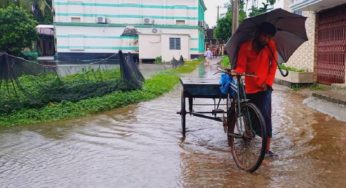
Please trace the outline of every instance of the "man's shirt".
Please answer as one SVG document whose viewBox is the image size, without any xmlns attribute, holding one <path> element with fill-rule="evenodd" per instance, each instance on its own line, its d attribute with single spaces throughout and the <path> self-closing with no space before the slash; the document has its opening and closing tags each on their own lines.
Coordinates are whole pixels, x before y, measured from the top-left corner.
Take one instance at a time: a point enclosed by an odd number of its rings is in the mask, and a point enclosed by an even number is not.
<svg viewBox="0 0 346 188">
<path fill-rule="evenodd" d="M 274 81 L 277 68 L 277 52 L 275 42 L 272 40 L 269 41 L 268 45 L 257 53 L 254 49 L 253 51 L 252 40 L 245 42 L 241 44 L 237 60 L 237 65 L 235 71 L 238 73 L 242 73 L 253 74 L 257 77 L 252 77 L 246 76 L 245 79 L 246 88 L 245 86 L 246 93 L 256 93 L 264 90 L 263 86 L 266 85 L 271 87 Z"/>
</svg>

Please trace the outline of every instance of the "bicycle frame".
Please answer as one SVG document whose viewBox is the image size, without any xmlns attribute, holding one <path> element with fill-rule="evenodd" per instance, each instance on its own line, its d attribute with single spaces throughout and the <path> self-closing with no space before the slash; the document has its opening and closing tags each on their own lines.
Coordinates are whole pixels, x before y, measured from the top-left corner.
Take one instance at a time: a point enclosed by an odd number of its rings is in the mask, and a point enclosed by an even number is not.
<svg viewBox="0 0 346 188">
<path fill-rule="evenodd" d="M 237 108 L 238 106 L 237 110 L 238 110 L 237 114 L 241 114 L 240 107 L 241 107 L 241 103 L 247 101 L 246 95 L 245 92 L 245 88 L 243 80 L 240 75 L 238 75 L 236 76 L 237 80 L 237 88 L 238 90 L 236 91 L 237 95 L 236 98 L 237 96 Z"/>
<path fill-rule="evenodd" d="M 232 97 L 233 99 L 236 98 L 236 103 L 235 114 L 233 115 L 238 116 L 235 118 L 240 118 L 244 115 L 242 111 L 241 110 L 241 105 L 243 102 L 247 102 L 248 100 L 246 96 L 245 89 L 244 81 L 241 76 L 242 75 L 236 75 L 237 83 L 236 97 Z M 239 121 L 240 125 L 236 125 L 238 130 L 240 133 L 239 129 L 246 126 L 243 125 L 243 121 Z M 234 134 L 233 136 L 237 138 L 241 138 L 245 135 L 239 135 L 232 133 Z M 245 114 L 249 120 L 250 119 L 250 115 L 248 111 L 247 114 Z M 252 123 L 250 120 L 250 127 L 251 131 L 253 128 Z M 233 90 L 235 89 L 230 86 L 232 88 L 229 88 Z M 228 94 L 229 96 L 230 99 L 230 94 Z"/>
</svg>

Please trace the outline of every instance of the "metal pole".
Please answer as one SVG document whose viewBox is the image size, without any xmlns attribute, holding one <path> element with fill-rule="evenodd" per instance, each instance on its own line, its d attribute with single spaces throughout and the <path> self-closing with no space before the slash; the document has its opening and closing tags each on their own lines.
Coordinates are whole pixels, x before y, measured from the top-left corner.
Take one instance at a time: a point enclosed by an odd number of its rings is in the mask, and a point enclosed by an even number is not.
<svg viewBox="0 0 346 188">
<path fill-rule="evenodd" d="M 238 27 L 239 23 L 239 0 L 231 0 L 233 1 L 232 4 L 233 11 L 232 24 L 232 33 L 233 35 Z"/>
<path fill-rule="evenodd" d="M 220 6 L 218 4 L 217 9 L 217 22 L 219 19 L 219 12 Z"/>
</svg>

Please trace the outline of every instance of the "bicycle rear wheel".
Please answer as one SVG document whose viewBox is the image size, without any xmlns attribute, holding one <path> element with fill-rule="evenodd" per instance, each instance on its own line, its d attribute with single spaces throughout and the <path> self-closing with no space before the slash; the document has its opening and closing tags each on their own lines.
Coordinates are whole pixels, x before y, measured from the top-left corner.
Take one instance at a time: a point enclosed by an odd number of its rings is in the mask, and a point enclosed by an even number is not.
<svg viewBox="0 0 346 188">
<path fill-rule="evenodd" d="M 231 108 L 228 111 L 228 141 L 231 148 L 233 157 L 236 164 L 240 169 L 250 172 L 253 172 L 257 170 L 261 164 L 264 158 L 266 146 L 267 138 L 265 123 L 264 119 L 260 111 L 254 104 L 250 103 L 242 103 L 241 105 L 240 114 L 237 114 L 235 110 L 235 104 L 233 103 Z"/>
</svg>

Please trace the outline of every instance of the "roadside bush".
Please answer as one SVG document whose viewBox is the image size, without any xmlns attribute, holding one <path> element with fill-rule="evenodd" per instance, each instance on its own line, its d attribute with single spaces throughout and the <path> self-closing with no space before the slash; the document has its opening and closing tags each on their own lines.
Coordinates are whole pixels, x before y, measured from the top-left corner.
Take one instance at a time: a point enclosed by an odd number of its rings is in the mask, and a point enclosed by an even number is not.
<svg viewBox="0 0 346 188">
<path fill-rule="evenodd" d="M 31 47 L 33 41 L 37 40 L 37 33 L 35 28 L 37 23 L 29 13 L 23 9 L 13 5 L 11 5 L 5 8 L 0 8 L 0 51 L 4 51 L 10 54 L 15 55 L 21 55 L 22 50 L 27 47 Z"/>
<path fill-rule="evenodd" d="M 285 70 L 295 72 L 307 72 L 303 69 L 301 69 L 285 65 L 286 64 L 282 64 L 278 66 L 283 70 Z"/>
<path fill-rule="evenodd" d="M 112 92 L 107 94 L 107 87 L 112 85 L 101 85 L 96 91 L 100 94 L 104 94 L 103 96 L 89 95 L 81 97 L 84 99 L 73 101 L 80 96 L 78 94 L 74 95 L 73 92 L 78 92 L 78 89 L 86 88 L 87 90 L 88 85 L 79 85 L 80 88 L 63 88 L 71 94 L 68 95 L 71 101 L 59 99 L 58 88 L 55 93 L 46 94 L 57 98 L 59 102 L 52 102 L 46 103 L 39 108 L 30 107 L 30 104 L 25 108 L 18 108 L 10 113 L 0 113 L 0 126 L 21 125 L 48 122 L 79 117 L 98 112 L 109 110 L 138 102 L 152 99 L 161 95 L 171 90 L 175 85 L 179 83 L 179 74 L 184 73 L 188 73 L 194 70 L 201 61 L 195 60 L 197 61 L 187 62 L 182 66 L 176 69 L 167 70 L 157 74 L 146 80 L 141 90 L 124 90 Z M 82 79 L 87 76 L 83 74 L 66 76 L 63 80 L 73 82 L 74 78 Z M 55 87 L 59 87 L 59 82 L 50 84 Z M 107 79 L 107 74 L 102 74 L 103 79 Z M 91 76 L 94 74 L 87 73 Z M 41 78 L 44 79 L 51 80 L 47 78 Z M 113 82 L 110 79 L 109 82 Z M 113 75 L 113 73 L 108 75 Z M 114 88 L 116 84 L 114 83 Z"/>
<path fill-rule="evenodd" d="M 69 101 L 74 102 L 81 100 L 100 96 L 117 91 L 126 91 L 131 90 L 126 83 L 120 79 L 120 73 L 119 69 L 100 71 L 96 71 L 92 69 L 90 70 L 85 70 L 80 73 L 67 76 L 63 78 L 59 78 L 54 74 L 42 74 L 38 76 L 28 75 L 24 75 L 18 78 L 18 83 L 20 83 L 20 87 L 13 87 L 13 83 L 8 81 L 3 83 L 0 92 L 1 97 L 0 100 L 0 114 L 8 114 L 16 111 L 20 109 L 41 108 L 50 103 L 56 103 Z"/>
<path fill-rule="evenodd" d="M 227 56 L 223 56 L 223 57 L 220 63 L 221 67 L 226 68 L 226 67 L 230 67 L 231 66 L 229 57 Z"/>
<path fill-rule="evenodd" d="M 162 64 L 163 63 L 162 58 L 162 56 L 158 56 L 160 57 L 156 57 L 154 63 L 157 64 Z"/>
</svg>

